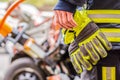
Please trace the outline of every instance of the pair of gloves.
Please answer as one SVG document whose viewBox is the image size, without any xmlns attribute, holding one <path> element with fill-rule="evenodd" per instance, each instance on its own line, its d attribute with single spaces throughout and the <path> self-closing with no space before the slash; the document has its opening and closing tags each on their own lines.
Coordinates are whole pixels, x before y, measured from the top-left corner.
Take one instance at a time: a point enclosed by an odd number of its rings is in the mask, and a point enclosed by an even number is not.
<svg viewBox="0 0 120 80">
<path fill-rule="evenodd" d="M 82 67 L 86 68 L 87 70 L 91 70 L 93 67 L 94 64 L 95 66 L 100 59 L 101 58 L 105 58 L 107 55 L 107 51 L 110 50 L 111 50 L 112 46 L 110 42 L 109 42 L 105 36 L 100 30 L 98 26 L 93 22 L 92 21 L 89 17 L 88 19 L 87 13 L 84 11 L 76 11 L 76 13 L 74 15 L 74 19 L 78 25 L 78 26 L 75 27 L 71 30 L 63 30 L 64 36 L 64 41 L 66 44 L 70 44 L 68 49 L 70 57 L 70 59 L 75 69 L 78 74 L 82 72 Z"/>
</svg>

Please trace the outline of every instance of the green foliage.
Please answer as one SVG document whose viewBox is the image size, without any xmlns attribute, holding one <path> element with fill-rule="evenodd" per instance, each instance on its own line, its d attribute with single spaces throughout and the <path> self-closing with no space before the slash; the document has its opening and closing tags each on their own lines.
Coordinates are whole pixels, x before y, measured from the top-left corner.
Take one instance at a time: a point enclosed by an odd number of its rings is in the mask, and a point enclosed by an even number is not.
<svg viewBox="0 0 120 80">
<path fill-rule="evenodd" d="M 46 5 L 53 6 L 54 6 L 57 1 L 58 0 L 27 0 L 23 3 L 28 3 L 36 6 L 37 7 L 41 7 Z M 0 2 L 8 2 L 10 0 L 0 0 Z"/>
<path fill-rule="evenodd" d="M 9 0 L 7 0 L 0 0 L 0 2 L 5 2 Z"/>
<path fill-rule="evenodd" d="M 29 3 L 35 5 L 35 6 L 40 7 L 46 5 L 50 5 L 51 6 L 55 4 L 57 0 L 26 0 L 26 3 Z"/>
</svg>

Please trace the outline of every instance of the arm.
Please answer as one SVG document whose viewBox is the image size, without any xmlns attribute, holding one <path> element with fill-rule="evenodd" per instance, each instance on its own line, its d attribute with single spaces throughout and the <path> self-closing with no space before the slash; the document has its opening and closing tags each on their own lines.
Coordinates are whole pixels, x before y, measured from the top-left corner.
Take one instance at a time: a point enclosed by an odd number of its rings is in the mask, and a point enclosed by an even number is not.
<svg viewBox="0 0 120 80">
<path fill-rule="evenodd" d="M 76 7 L 77 5 L 72 4 L 67 1 L 63 0 L 59 0 L 59 1 L 55 7 L 54 10 L 55 15 L 54 16 L 53 24 L 56 26 L 58 26 L 62 28 L 68 29 L 73 27 L 77 25 L 76 24 L 74 20 L 73 19 L 73 14 L 76 9 Z"/>
<path fill-rule="evenodd" d="M 83 6 L 81 5 L 85 4 L 86 0 L 59 0 L 57 4 L 54 9 L 55 14 L 54 18 L 53 23 L 55 26 L 59 26 L 59 27 L 67 29 L 71 29 L 76 26 L 77 26 L 77 25 L 73 18 L 73 14 L 75 11 L 77 6 Z"/>
</svg>

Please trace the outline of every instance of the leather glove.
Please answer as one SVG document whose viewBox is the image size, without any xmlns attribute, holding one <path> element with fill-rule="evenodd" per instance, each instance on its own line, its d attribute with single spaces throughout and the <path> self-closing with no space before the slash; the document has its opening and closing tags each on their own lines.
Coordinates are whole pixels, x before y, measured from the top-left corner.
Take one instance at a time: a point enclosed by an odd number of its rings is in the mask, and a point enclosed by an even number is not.
<svg viewBox="0 0 120 80">
<path fill-rule="evenodd" d="M 82 71 L 82 66 L 88 70 L 91 70 L 93 67 L 94 64 L 95 66 L 100 59 L 101 58 L 103 58 L 107 56 L 107 50 L 110 50 L 112 47 L 111 43 L 109 42 L 105 36 L 100 30 L 96 24 L 94 23 L 88 18 L 86 13 L 83 14 L 77 11 L 74 16 L 75 21 L 77 22 L 78 26 L 75 27 L 77 28 L 73 28 L 74 38 L 72 42 L 70 44 L 69 49 L 68 49 L 71 61 L 77 73 L 81 73 Z M 81 22 L 82 20 L 82 24 Z"/>
</svg>

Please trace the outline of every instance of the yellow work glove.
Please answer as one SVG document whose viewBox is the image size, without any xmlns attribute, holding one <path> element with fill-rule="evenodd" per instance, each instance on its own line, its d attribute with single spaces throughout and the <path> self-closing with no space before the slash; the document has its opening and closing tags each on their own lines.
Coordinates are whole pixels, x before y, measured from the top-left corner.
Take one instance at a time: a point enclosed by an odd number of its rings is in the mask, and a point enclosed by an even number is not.
<svg viewBox="0 0 120 80">
<path fill-rule="evenodd" d="M 69 43 L 70 44 L 69 49 L 68 49 L 71 61 L 77 73 L 81 73 L 82 71 L 82 66 L 88 70 L 91 70 L 93 67 L 94 64 L 95 66 L 100 59 L 100 57 L 103 58 L 107 56 L 107 50 L 110 50 L 112 47 L 111 43 L 109 42 L 105 36 L 100 30 L 97 25 L 90 20 L 87 16 L 86 12 L 84 12 L 76 11 L 75 16 L 74 14 L 74 19 L 78 25 L 79 26 L 77 26 L 71 30 L 67 30 L 67 31 L 64 35 L 64 39 L 67 44 Z M 67 40 L 68 38 L 69 39 L 68 41 L 70 42 L 67 42 Z M 71 38 L 70 36 L 69 34 L 71 34 Z"/>
</svg>

